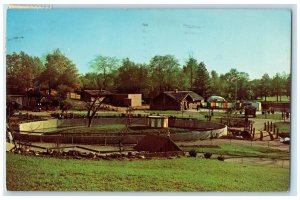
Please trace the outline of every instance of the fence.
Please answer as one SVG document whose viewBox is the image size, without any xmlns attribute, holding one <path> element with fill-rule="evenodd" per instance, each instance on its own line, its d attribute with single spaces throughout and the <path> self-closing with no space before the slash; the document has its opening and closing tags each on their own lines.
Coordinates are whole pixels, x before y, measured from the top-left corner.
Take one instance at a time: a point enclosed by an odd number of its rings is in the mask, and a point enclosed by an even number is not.
<svg viewBox="0 0 300 200">
<path fill-rule="evenodd" d="M 95 144 L 100 145 L 115 144 L 119 144 L 120 142 L 123 144 L 136 144 L 145 136 L 143 135 L 136 135 L 114 136 L 89 136 L 67 135 L 42 135 L 24 134 L 20 134 L 18 133 L 14 135 L 15 140 L 25 141 L 47 143 L 56 143 L 61 144 L 59 143 L 68 144 L 86 144 L 95 145 Z"/>
</svg>

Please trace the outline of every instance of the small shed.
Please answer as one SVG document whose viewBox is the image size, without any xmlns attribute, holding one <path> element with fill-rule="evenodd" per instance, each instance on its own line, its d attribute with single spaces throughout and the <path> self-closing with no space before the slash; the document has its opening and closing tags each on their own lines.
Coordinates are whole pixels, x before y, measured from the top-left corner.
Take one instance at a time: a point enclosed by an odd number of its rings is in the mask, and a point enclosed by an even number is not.
<svg viewBox="0 0 300 200">
<path fill-rule="evenodd" d="M 148 116 L 148 126 L 152 128 L 168 128 L 168 116 L 162 116 L 156 115 L 154 116 Z"/>
<path fill-rule="evenodd" d="M 153 135 L 147 135 L 142 138 L 142 140 L 133 148 L 138 151 L 157 152 L 182 152 L 182 151 L 170 138 L 161 136 Z"/>
</svg>

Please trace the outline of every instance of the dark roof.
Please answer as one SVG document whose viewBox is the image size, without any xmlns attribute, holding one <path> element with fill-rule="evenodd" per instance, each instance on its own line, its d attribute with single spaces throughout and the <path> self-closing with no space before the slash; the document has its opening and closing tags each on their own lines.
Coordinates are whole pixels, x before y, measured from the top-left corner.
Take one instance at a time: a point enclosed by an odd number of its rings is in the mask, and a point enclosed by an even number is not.
<svg viewBox="0 0 300 200">
<path fill-rule="evenodd" d="M 182 151 L 170 138 L 154 135 L 147 135 L 142 138 L 142 140 L 133 148 L 139 151 L 158 152 L 163 152 L 178 151 Z"/>
<path fill-rule="evenodd" d="M 183 100 L 188 96 L 190 96 L 193 100 L 194 101 L 200 101 L 205 99 L 196 93 L 192 91 L 167 91 L 163 93 L 165 94 L 179 102 Z"/>
<path fill-rule="evenodd" d="M 106 90 L 83 90 L 83 92 L 87 93 L 92 96 L 97 96 L 99 95 L 103 96 L 107 95 L 111 95 L 112 93 Z"/>
<path fill-rule="evenodd" d="M 225 102 L 226 101 L 223 97 L 219 96 L 211 96 L 206 100 L 209 102 Z"/>
<path fill-rule="evenodd" d="M 47 95 L 43 92 L 38 90 L 30 89 L 24 93 L 24 96 L 31 97 L 35 97 L 40 98 L 44 96 L 45 96 Z"/>
</svg>

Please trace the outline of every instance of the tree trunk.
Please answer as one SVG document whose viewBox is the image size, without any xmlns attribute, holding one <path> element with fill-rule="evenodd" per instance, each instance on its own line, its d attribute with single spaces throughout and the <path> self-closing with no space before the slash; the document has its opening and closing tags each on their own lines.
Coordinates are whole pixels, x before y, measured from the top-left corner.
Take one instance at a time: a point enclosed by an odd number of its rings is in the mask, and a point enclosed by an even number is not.
<svg viewBox="0 0 300 200">
<path fill-rule="evenodd" d="M 88 127 L 91 127 L 92 123 L 92 119 L 94 118 L 90 117 L 88 119 Z"/>
</svg>

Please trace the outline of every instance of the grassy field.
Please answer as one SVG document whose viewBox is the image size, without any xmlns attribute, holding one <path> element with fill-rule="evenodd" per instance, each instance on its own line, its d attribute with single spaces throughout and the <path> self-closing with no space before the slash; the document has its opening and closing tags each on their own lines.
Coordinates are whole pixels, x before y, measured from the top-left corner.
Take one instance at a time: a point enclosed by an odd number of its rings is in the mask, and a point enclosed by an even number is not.
<svg viewBox="0 0 300 200">
<path fill-rule="evenodd" d="M 83 126 L 74 127 L 62 128 L 61 129 L 46 133 L 48 134 L 46 135 L 61 134 L 101 134 L 110 133 L 117 134 L 126 133 L 124 132 L 131 134 L 152 133 L 158 133 L 163 131 L 167 131 L 165 129 L 157 128 L 150 128 L 147 126 L 137 125 L 133 125 L 129 127 L 126 132 L 126 126 L 122 124 L 114 124 L 112 125 L 102 125 L 89 127 Z M 176 132 L 176 133 L 189 131 L 188 129 L 174 128 L 169 128 L 170 133 Z"/>
<path fill-rule="evenodd" d="M 278 97 L 278 102 L 286 102 L 290 102 L 290 98 L 287 96 L 281 96 L 281 101 L 280 101 L 280 97 Z M 277 102 L 277 97 L 275 96 L 267 96 L 266 99 L 266 101 L 271 102 Z M 256 100 L 261 101 L 265 101 L 265 100 L 264 96 L 263 98 L 259 98 Z"/>
<path fill-rule="evenodd" d="M 254 157 L 252 156 L 259 157 L 264 157 L 267 155 L 268 158 L 273 158 L 280 159 L 280 158 L 284 159 L 288 159 L 290 155 L 287 151 L 285 151 L 278 149 L 274 149 L 266 147 L 256 146 L 243 145 L 235 144 L 220 144 L 215 148 L 211 148 L 191 147 L 180 147 L 185 151 L 189 151 L 193 149 L 200 153 L 208 152 L 219 155 L 230 155 L 248 157 Z"/>
<path fill-rule="evenodd" d="M 276 127 L 280 128 L 279 129 L 279 133 L 290 133 L 290 130 L 291 126 L 290 122 L 277 122 L 275 123 Z"/>
<path fill-rule="evenodd" d="M 225 192 L 250 191 L 272 192 L 277 191 L 287 192 L 289 188 L 289 169 L 272 167 L 251 166 L 209 159 L 193 158 L 182 158 L 158 160 L 137 160 L 131 161 L 127 160 L 121 161 L 66 160 L 62 159 L 36 157 L 7 154 L 6 175 L 6 183 L 8 191 L 200 191 L 223 191 Z"/>
<path fill-rule="evenodd" d="M 282 114 L 274 113 L 276 114 L 258 114 L 257 113 L 256 118 L 261 119 L 269 119 L 282 120 Z"/>
</svg>

